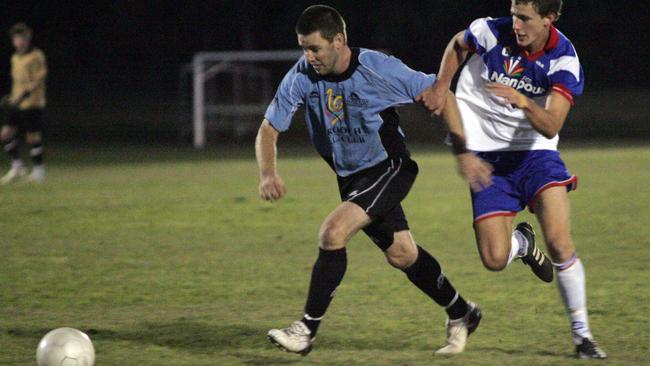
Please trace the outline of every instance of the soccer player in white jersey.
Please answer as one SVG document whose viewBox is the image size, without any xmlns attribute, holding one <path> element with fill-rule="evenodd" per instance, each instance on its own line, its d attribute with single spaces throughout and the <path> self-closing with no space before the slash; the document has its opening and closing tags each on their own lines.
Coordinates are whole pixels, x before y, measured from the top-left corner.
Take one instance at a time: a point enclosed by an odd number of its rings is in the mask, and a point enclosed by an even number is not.
<svg viewBox="0 0 650 366">
<path fill-rule="evenodd" d="M 584 76 L 575 49 L 567 37 L 552 25 L 561 16 L 562 0 L 512 0 L 510 8 L 511 17 L 476 19 L 469 27 L 452 38 L 443 56 L 437 82 L 421 96 L 428 111 L 438 114 L 445 104 L 453 76 L 468 56 L 472 54 L 459 78 L 456 95 L 463 121 L 467 148 L 494 166 L 493 184 L 480 192 L 472 192 L 475 231 L 481 260 L 489 270 L 500 271 L 517 258 L 530 265 L 537 276 L 547 282 L 552 281 L 554 267 L 560 292 L 571 321 L 572 335 L 578 358 L 602 359 L 607 357 L 594 340 L 588 324 L 584 268 L 576 252 L 570 233 L 568 191 L 576 188 L 578 178 L 569 173 L 557 150 L 558 136 L 576 96 L 583 94 Z M 535 239 L 531 226 L 521 222 L 513 232 L 514 215 L 526 207 L 538 218 L 553 265 L 535 248 L 531 251 Z"/>
</svg>

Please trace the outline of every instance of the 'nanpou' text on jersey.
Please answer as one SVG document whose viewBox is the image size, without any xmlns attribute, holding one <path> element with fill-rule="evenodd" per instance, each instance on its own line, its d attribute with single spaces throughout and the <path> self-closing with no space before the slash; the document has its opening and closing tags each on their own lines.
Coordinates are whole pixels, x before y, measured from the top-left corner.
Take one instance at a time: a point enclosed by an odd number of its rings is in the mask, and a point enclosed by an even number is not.
<svg viewBox="0 0 650 366">
<path fill-rule="evenodd" d="M 339 176 L 346 176 L 373 166 L 390 157 L 397 157 L 406 153 L 404 135 L 399 126 L 399 117 L 394 107 L 412 103 L 419 94 L 436 80 L 435 76 L 413 71 L 398 59 L 373 50 L 353 48 L 349 68 L 340 75 L 319 76 L 303 56 L 285 76 L 264 116 L 275 129 L 281 132 L 289 128 L 293 115 L 300 106 L 304 106 L 309 133 L 316 150 L 332 167 Z"/>
<path fill-rule="evenodd" d="M 456 95 L 463 120 L 468 148 L 476 151 L 557 149 L 558 135 L 549 140 L 534 129 L 521 109 L 506 104 L 487 90 L 486 85 L 490 82 L 498 82 L 512 87 L 544 108 L 549 94 L 553 91 L 559 93 L 573 103 L 573 97 L 583 94 L 584 76 L 576 51 L 570 41 L 554 27 L 550 28 L 549 38 L 543 50 L 531 55 L 517 45 L 516 38 L 512 28 L 512 16 L 502 18 L 483 18 L 475 20 L 465 32 L 465 42 L 475 53 L 469 60 L 461 73 L 456 91 Z"/>
</svg>

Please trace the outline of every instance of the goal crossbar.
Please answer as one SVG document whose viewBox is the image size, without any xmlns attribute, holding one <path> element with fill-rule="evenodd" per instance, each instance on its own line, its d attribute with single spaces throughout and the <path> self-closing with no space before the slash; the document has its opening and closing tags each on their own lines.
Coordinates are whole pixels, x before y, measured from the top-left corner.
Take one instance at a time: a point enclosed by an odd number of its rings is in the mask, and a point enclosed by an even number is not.
<svg viewBox="0 0 650 366">
<path fill-rule="evenodd" d="M 219 73 L 228 68 L 228 64 L 238 62 L 279 62 L 296 60 L 302 55 L 302 51 L 298 50 L 276 50 L 272 51 L 231 51 L 209 52 L 200 52 L 194 55 L 192 64 L 193 80 L 193 143 L 195 148 L 204 148 L 206 141 L 206 111 L 214 110 L 214 108 L 206 108 L 205 101 L 205 83 Z M 240 112 L 241 108 L 235 108 L 235 112 Z M 207 66 L 210 63 L 211 67 Z"/>
</svg>

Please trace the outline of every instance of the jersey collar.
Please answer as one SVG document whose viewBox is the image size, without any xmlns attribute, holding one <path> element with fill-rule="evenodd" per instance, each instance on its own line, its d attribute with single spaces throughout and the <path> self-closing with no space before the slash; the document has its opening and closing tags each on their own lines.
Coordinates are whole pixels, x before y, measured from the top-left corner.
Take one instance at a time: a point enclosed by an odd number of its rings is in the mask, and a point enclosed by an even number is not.
<svg viewBox="0 0 650 366">
<path fill-rule="evenodd" d="M 546 44 L 543 49 L 530 55 L 524 48 L 521 53 L 526 59 L 533 61 L 538 59 L 546 52 L 550 51 L 554 49 L 558 46 L 559 41 L 559 37 L 558 32 L 555 26 L 551 24 L 549 31 L 549 37 Z"/>
<path fill-rule="evenodd" d="M 357 68 L 359 64 L 359 56 L 360 52 L 359 48 L 352 47 L 350 48 L 351 52 L 350 63 L 347 69 L 343 73 L 336 75 L 328 75 L 322 76 L 317 73 L 310 64 L 309 67 L 309 72 L 311 76 L 318 80 L 324 80 L 330 82 L 342 82 L 350 78 Z"/>
</svg>

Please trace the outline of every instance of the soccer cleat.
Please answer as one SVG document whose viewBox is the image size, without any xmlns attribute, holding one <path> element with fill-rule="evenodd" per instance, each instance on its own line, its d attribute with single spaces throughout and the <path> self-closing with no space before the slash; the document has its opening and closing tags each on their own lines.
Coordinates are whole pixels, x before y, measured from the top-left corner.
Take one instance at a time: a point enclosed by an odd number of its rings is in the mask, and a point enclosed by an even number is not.
<svg viewBox="0 0 650 366">
<path fill-rule="evenodd" d="M 468 311 L 463 318 L 452 320 L 447 319 L 446 323 L 447 329 L 447 334 L 446 345 L 435 352 L 436 354 L 443 355 L 449 355 L 461 353 L 465 347 L 467 339 L 476 329 L 481 321 L 482 315 L 481 311 L 476 304 L 468 301 Z"/>
<path fill-rule="evenodd" d="M 602 350 L 594 340 L 585 337 L 582 339 L 582 343 L 576 346 L 576 356 L 581 359 L 606 359 L 607 357 L 606 353 Z"/>
<path fill-rule="evenodd" d="M 536 276 L 543 281 L 548 283 L 553 281 L 553 266 L 550 260 L 537 246 L 535 242 L 535 233 L 531 225 L 526 222 L 519 223 L 515 230 L 520 232 L 528 240 L 528 249 L 527 254 L 521 257 L 523 263 L 529 265 Z"/>
<path fill-rule="evenodd" d="M 290 327 L 282 329 L 271 329 L 268 333 L 267 337 L 277 347 L 287 352 L 297 353 L 305 357 L 312 349 L 315 338 L 311 338 L 311 332 L 302 321 L 294 321 Z"/>
<path fill-rule="evenodd" d="M 17 181 L 26 175 L 26 171 L 24 167 L 22 166 L 13 166 L 0 180 L 0 184 L 5 185 L 12 183 Z"/>
</svg>

